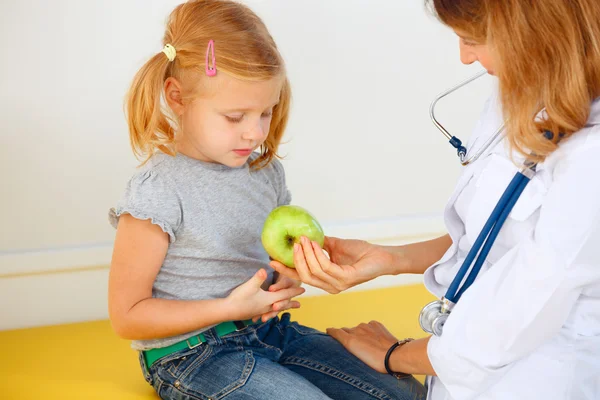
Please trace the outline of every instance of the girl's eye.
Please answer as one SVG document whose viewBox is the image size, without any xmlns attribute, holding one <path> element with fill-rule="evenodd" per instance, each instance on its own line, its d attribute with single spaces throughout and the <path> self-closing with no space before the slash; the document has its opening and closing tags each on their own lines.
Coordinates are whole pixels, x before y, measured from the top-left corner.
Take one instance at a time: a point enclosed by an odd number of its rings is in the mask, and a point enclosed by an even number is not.
<svg viewBox="0 0 600 400">
<path fill-rule="evenodd" d="M 239 123 L 242 121 L 243 117 L 243 115 L 239 116 L 228 116 L 226 115 L 225 117 L 229 122 L 234 123 Z"/>
<path fill-rule="evenodd" d="M 274 112 L 271 111 L 263 113 L 261 117 L 264 118 L 269 118 L 274 114 L 272 113 Z"/>
</svg>

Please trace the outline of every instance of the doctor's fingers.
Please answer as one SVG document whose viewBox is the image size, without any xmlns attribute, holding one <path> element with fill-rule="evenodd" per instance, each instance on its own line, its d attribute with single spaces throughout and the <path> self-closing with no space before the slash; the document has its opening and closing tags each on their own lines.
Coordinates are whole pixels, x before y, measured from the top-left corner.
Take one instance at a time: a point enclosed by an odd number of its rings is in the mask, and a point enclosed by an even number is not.
<svg viewBox="0 0 600 400">
<path fill-rule="evenodd" d="M 299 276 L 301 281 L 308 284 L 322 289 L 326 291 L 331 294 L 336 294 L 340 292 L 335 287 L 313 275 L 308 266 L 306 261 L 305 254 L 303 248 L 299 243 L 294 246 L 294 265 L 297 272 Z"/>
<path fill-rule="evenodd" d="M 324 254 L 322 250 L 317 243 L 311 242 L 307 240 L 303 240 L 302 247 L 307 265 L 312 274 L 322 281 L 323 281 L 340 291 L 344 290 L 343 283 L 336 277 L 327 273 L 333 269 L 330 261 Z"/>
<path fill-rule="evenodd" d="M 314 277 L 309 273 L 305 273 L 303 272 L 309 268 L 303 268 L 302 263 L 298 260 L 296 260 L 296 255 L 294 255 L 296 268 L 289 268 L 277 261 L 271 261 L 269 264 L 272 268 L 282 275 L 286 276 L 297 281 L 300 281 L 308 284 L 322 289 L 328 292 L 328 293 L 335 294 L 339 293 L 339 290 Z M 300 268 L 296 267 L 300 264 Z M 302 271 L 302 274 L 298 273 Z"/>
<path fill-rule="evenodd" d="M 272 268 L 282 275 L 287 276 L 287 277 L 295 280 L 300 281 L 301 279 L 297 271 L 291 268 L 289 268 L 277 261 L 271 261 L 269 264 Z"/>
<path fill-rule="evenodd" d="M 315 255 L 323 272 L 335 280 L 330 281 L 339 291 L 344 291 L 356 284 L 352 271 L 353 267 L 347 266 L 343 266 L 332 261 L 325 253 L 315 241 L 312 245 Z"/>
<path fill-rule="evenodd" d="M 355 330 L 358 332 L 365 333 L 370 333 L 378 330 L 376 327 L 366 323 L 362 323 L 357 326 L 356 326 Z"/>
<path fill-rule="evenodd" d="M 337 329 L 335 328 L 327 328 L 326 333 L 335 339 L 343 345 L 347 344 L 350 338 L 352 337 L 350 332 L 347 330 L 348 328 Z"/>
<path fill-rule="evenodd" d="M 347 289 L 349 286 L 346 282 L 346 277 L 345 272 L 343 267 L 331 261 L 331 260 L 319 246 L 316 242 L 313 242 L 312 245 L 315 255 L 323 271 L 330 276 L 336 279 L 339 288 L 343 290 Z"/>
<path fill-rule="evenodd" d="M 369 326 L 377 331 L 388 332 L 384 325 L 381 322 L 373 320 L 369 322 L 368 325 Z"/>
</svg>

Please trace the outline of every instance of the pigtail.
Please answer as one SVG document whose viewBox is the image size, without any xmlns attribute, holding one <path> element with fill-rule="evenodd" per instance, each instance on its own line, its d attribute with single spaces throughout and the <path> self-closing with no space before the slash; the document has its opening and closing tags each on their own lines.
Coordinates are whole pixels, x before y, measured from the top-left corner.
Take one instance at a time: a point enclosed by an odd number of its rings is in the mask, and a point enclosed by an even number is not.
<svg viewBox="0 0 600 400">
<path fill-rule="evenodd" d="M 129 128 L 131 146 L 136 156 L 146 162 L 152 155 L 156 149 L 171 155 L 175 154 L 173 146 L 175 133 L 169 118 L 162 105 L 163 89 L 164 83 L 169 66 L 169 59 L 161 52 L 153 57 L 143 65 L 134 78 L 126 98 L 127 119 Z"/>
</svg>

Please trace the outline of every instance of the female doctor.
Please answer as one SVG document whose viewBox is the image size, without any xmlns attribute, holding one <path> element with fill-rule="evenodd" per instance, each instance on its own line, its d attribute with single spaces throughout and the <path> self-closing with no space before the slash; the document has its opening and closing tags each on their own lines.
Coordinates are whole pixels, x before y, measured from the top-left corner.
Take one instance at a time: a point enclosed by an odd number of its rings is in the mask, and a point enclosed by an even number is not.
<svg viewBox="0 0 600 400">
<path fill-rule="evenodd" d="M 319 246 L 304 239 L 295 254 L 296 271 L 273 261 L 272 266 L 280 273 L 335 294 L 378 276 L 405 273 L 423 273 L 425 286 L 440 299 L 444 297 L 505 188 L 527 160 L 537 164 L 534 173 L 503 225 L 473 284 L 452 308 L 441 333 L 413 341 L 398 340 L 377 321 L 351 328 L 331 329 L 327 332 L 371 367 L 383 373 L 427 374 L 428 400 L 492 399 L 497 400 L 534 399 L 550 400 L 600 399 L 600 98 L 600 2 L 596 0 L 426 0 L 441 21 L 453 29 L 460 38 L 461 61 L 466 64 L 478 62 L 498 79 L 498 92 L 488 102 L 466 150 L 475 151 L 504 123 L 504 138 L 484 150 L 477 160 L 465 166 L 444 212 L 448 234 L 434 240 L 397 247 L 381 247 L 363 241 L 326 238 L 327 257 Z"/>
</svg>

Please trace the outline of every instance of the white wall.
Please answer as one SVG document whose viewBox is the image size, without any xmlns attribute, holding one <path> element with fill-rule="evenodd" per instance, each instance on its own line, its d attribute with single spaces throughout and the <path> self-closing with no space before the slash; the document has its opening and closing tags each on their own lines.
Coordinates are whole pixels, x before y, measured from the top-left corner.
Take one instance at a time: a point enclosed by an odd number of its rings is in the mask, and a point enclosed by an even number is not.
<svg viewBox="0 0 600 400">
<path fill-rule="evenodd" d="M 0 94 L 0 117 L 2 122 L 0 156 L 2 195 L 0 199 L 0 329 L 106 317 L 106 268 L 88 268 L 108 265 L 114 232 L 107 222 L 107 209 L 116 202 L 136 163 L 129 149 L 126 126 L 122 110 L 124 92 L 138 67 L 151 55 L 160 51 L 165 18 L 179 0 L 33 1 L 0 3 Z M 282 154 L 288 155 L 284 162 L 295 203 L 310 209 L 323 223 L 329 234 L 381 241 L 398 242 L 434 235 L 444 230 L 440 214 L 459 170 L 454 152 L 427 118 L 430 100 L 443 89 L 479 70 L 478 66 L 463 67 L 458 60 L 457 41 L 452 33 L 426 14 L 421 1 L 373 0 L 255 0 L 247 2 L 263 17 L 287 61 L 294 92 L 294 107 Z M 466 140 L 489 88 L 489 80 L 476 84 L 440 105 L 440 119 Z M 411 279 L 380 279 L 375 285 L 400 284 Z"/>
</svg>

